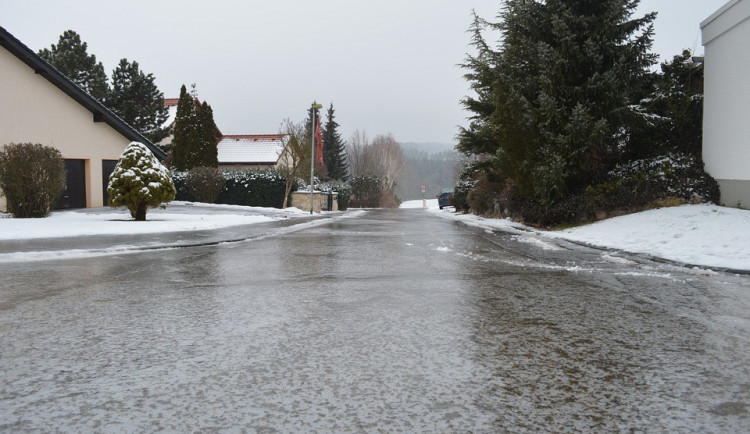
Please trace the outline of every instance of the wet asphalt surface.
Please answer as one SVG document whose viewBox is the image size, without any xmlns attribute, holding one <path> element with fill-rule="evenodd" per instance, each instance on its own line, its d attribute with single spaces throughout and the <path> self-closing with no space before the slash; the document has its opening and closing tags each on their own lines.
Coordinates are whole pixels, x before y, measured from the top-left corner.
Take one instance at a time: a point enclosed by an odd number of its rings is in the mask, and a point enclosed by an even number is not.
<svg viewBox="0 0 750 434">
<path fill-rule="evenodd" d="M 0 264 L 0 432 L 74 432 L 524 432 L 528 431 L 745 432 L 750 430 L 750 277 L 678 267 L 521 234 L 483 231 L 418 210 L 372 211 L 353 217 L 328 220 L 281 231 L 243 241 L 68 260 Z"/>
</svg>

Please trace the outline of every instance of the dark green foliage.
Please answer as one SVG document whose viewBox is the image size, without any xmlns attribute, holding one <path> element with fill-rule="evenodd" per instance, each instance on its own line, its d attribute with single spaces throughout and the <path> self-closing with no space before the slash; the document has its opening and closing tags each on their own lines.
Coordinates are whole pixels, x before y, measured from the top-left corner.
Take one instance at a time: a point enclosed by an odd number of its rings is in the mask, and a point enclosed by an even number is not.
<svg viewBox="0 0 750 434">
<path fill-rule="evenodd" d="M 703 64 L 694 62 L 689 51 L 685 50 L 681 55 L 674 56 L 673 60 L 661 64 L 661 72 L 652 73 L 643 97 L 633 108 L 640 122 L 630 146 L 631 157 L 636 159 L 657 156 L 672 152 L 685 153 L 701 158 L 702 148 L 703 81 Z"/>
<path fill-rule="evenodd" d="M 99 101 L 104 101 L 109 92 L 106 73 L 101 62 L 97 62 L 95 55 L 87 54 L 87 43 L 81 41 L 80 35 L 71 30 L 67 30 L 60 37 L 57 45 L 52 44 L 50 48 L 40 50 L 38 54 L 72 81 Z"/>
<path fill-rule="evenodd" d="M 195 167 L 188 172 L 185 182 L 189 192 L 196 201 L 207 203 L 214 203 L 221 192 L 227 180 L 219 169 L 212 167 Z"/>
<path fill-rule="evenodd" d="M 189 170 L 195 167 L 218 167 L 217 149 L 219 134 L 213 119 L 213 112 L 210 106 L 205 102 L 201 105 L 197 105 L 197 101 L 182 85 L 180 93 L 174 127 L 174 134 L 172 142 L 172 166 L 179 171 Z"/>
<path fill-rule="evenodd" d="M 250 206 L 281 208 L 284 198 L 285 178 L 272 171 L 223 171 L 222 175 L 226 178 L 226 182 L 215 203 Z M 177 190 L 177 200 L 188 201 L 196 201 L 195 197 L 191 194 L 187 186 L 187 172 L 175 172 L 172 177 Z"/>
<path fill-rule="evenodd" d="M 66 176 L 63 158 L 57 149 L 39 144 L 24 143 L 5 145 L 0 152 L 0 190 L 6 198 L 8 210 L 14 217 L 23 218 L 45 217 L 49 215 L 54 204 L 64 190 L 66 182 Z"/>
<path fill-rule="evenodd" d="M 538 200 L 523 197 L 516 185 L 509 181 L 488 180 L 484 171 L 475 171 L 473 175 L 478 181 L 460 181 L 473 183 L 467 201 L 474 212 L 491 216 L 511 217 L 532 225 L 551 226 L 563 224 L 588 222 L 612 212 L 631 212 L 646 208 L 667 198 L 677 199 L 681 203 L 696 200 L 700 201 L 715 202 L 719 200 L 719 190 L 716 181 L 705 173 L 700 162 L 696 157 L 683 154 L 673 154 L 665 156 L 635 161 L 617 166 L 600 182 L 573 192 L 551 206 Z"/>
<path fill-rule="evenodd" d="M 707 202 L 719 202 L 719 188 L 715 180 L 704 172 L 701 161 L 695 156 L 684 154 L 669 154 L 669 155 L 639 160 L 619 165 L 611 171 L 607 181 L 590 187 L 585 191 L 593 207 L 599 210 L 609 211 L 625 208 L 641 207 L 664 198 L 675 198 L 689 200 L 698 197 Z"/>
<path fill-rule="evenodd" d="M 145 74 L 140 70 L 139 65 L 136 61 L 130 62 L 126 59 L 121 59 L 119 64 L 112 74 L 112 89 L 105 101 L 106 105 L 118 116 L 153 142 L 157 142 L 169 135 L 169 131 L 162 127 L 168 116 L 168 110 L 164 105 L 164 96 L 155 84 L 153 74 Z"/>
<path fill-rule="evenodd" d="M 218 168 L 218 150 L 217 146 L 220 138 L 220 135 L 214 121 L 213 112 L 211 106 L 204 101 L 198 114 L 199 119 L 200 145 L 199 149 L 200 157 L 200 166 Z"/>
<path fill-rule="evenodd" d="M 349 205 L 352 190 L 351 185 L 347 182 L 339 180 L 334 180 L 325 182 L 319 185 L 320 190 L 326 192 L 331 191 L 339 193 L 337 197 L 338 210 L 343 211 L 347 209 Z"/>
<path fill-rule="evenodd" d="M 116 207 L 123 206 L 128 208 L 132 217 L 138 221 L 146 220 L 147 209 L 155 207 L 175 199 L 176 191 L 169 172 L 156 158 L 146 146 L 138 142 L 131 142 L 123 153 L 110 177 L 107 191 L 109 198 L 109 206 Z"/>
<path fill-rule="evenodd" d="M 199 157 L 200 131 L 198 129 L 199 122 L 198 115 L 193 97 L 187 91 L 185 85 L 181 87 L 174 127 L 174 133 L 172 143 L 172 163 L 175 169 L 179 171 L 184 171 L 200 165 L 195 164 Z"/>
<path fill-rule="evenodd" d="M 327 173 L 329 179 L 340 180 L 346 180 L 348 175 L 348 167 L 345 142 L 344 143 L 338 130 L 339 125 L 335 120 L 333 105 L 331 104 L 328 110 L 326 122 L 323 126 L 323 131 L 322 135 L 323 143 L 323 158 Z"/>
<path fill-rule="evenodd" d="M 654 57 L 647 53 L 651 43 L 653 13 L 638 19 L 630 19 L 638 0 L 549 0 L 545 2 L 508 0 L 501 14 L 502 24 L 488 24 L 477 18 L 474 25 L 474 45 L 480 53 L 463 64 L 470 72 L 466 75 L 478 97 L 463 100 L 464 106 L 473 113 L 469 128 L 461 131 L 459 149 L 470 154 L 496 156 L 496 171 L 514 184 L 520 197 L 541 202 L 549 206 L 604 175 L 618 160 L 622 143 L 630 129 L 629 106 L 634 89 L 638 89 Z M 480 31 L 487 26 L 500 30 L 503 36 L 500 50 L 492 50 L 483 39 Z"/>
<path fill-rule="evenodd" d="M 383 182 L 378 176 L 358 176 L 349 180 L 351 187 L 351 196 L 349 204 L 350 207 L 372 208 L 380 206 L 383 189 Z"/>
</svg>

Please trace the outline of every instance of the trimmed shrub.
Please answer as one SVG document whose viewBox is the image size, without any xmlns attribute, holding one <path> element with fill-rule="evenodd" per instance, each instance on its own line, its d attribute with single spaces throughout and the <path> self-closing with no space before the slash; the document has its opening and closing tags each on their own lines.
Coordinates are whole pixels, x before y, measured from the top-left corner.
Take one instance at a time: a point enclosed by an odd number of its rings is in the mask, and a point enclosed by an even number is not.
<svg viewBox="0 0 750 434">
<path fill-rule="evenodd" d="M 351 194 L 351 187 L 349 183 L 345 181 L 337 180 L 330 180 L 319 185 L 320 190 L 325 192 L 332 191 L 338 193 L 337 199 L 338 209 L 342 211 L 346 210 L 349 205 Z"/>
<path fill-rule="evenodd" d="M 109 197 L 109 205 L 113 207 L 125 206 L 136 221 L 145 221 L 148 208 L 158 206 L 165 202 L 174 200 L 176 193 L 175 187 L 171 179 L 169 170 L 160 163 L 146 146 L 138 142 L 131 142 L 123 153 L 110 177 L 107 190 Z"/>
<path fill-rule="evenodd" d="M 273 170 L 265 171 L 243 170 L 221 171 L 226 181 L 214 203 L 249 206 L 281 208 L 284 197 L 285 178 Z M 188 172 L 177 172 L 172 174 L 177 193 L 176 199 L 183 201 L 199 201 L 190 191 L 187 184 Z"/>
<path fill-rule="evenodd" d="M 57 149 L 39 144 L 24 143 L 20 144 L 7 144 L 0 152 L 0 188 L 6 199 L 8 210 L 15 218 L 36 218 L 45 217 L 49 215 L 55 203 L 65 189 L 66 181 L 66 175 L 63 157 Z"/>
<path fill-rule="evenodd" d="M 383 181 L 379 177 L 373 176 L 359 176 L 353 178 L 349 181 L 351 186 L 351 197 L 349 206 L 361 208 L 372 208 L 379 207 L 381 203 Z"/>
<path fill-rule="evenodd" d="M 215 202 L 222 190 L 226 182 L 226 178 L 217 168 L 211 167 L 195 167 L 189 171 L 185 180 L 188 189 L 190 193 L 198 202 L 211 203 Z"/>
</svg>

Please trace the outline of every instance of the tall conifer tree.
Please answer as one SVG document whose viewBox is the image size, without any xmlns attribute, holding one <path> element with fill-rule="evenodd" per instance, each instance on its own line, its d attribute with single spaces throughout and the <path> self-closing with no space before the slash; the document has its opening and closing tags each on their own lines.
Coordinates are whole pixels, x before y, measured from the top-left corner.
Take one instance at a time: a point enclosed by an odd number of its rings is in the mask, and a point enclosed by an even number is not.
<svg viewBox="0 0 750 434">
<path fill-rule="evenodd" d="M 81 41 L 80 35 L 72 30 L 67 30 L 60 37 L 57 45 L 52 44 L 50 48 L 41 49 L 38 54 L 71 80 L 99 101 L 103 101 L 107 95 L 109 90 L 106 73 L 101 62 L 97 62 L 96 56 L 87 52 L 87 43 Z"/>
<path fill-rule="evenodd" d="M 112 73 L 112 89 L 105 101 L 109 108 L 122 119 L 143 134 L 153 142 L 157 142 L 166 137 L 169 133 L 163 126 L 168 117 L 168 110 L 164 104 L 164 96 L 155 83 L 153 74 L 146 74 L 140 70 L 138 62 L 130 62 L 126 59 L 121 59 L 119 65 Z"/>
<path fill-rule="evenodd" d="M 605 173 L 616 161 L 623 149 L 632 123 L 630 104 L 655 57 L 649 53 L 655 13 L 631 19 L 639 0 L 506 0 L 500 24 L 489 24 L 477 19 L 473 44 L 480 52 L 464 64 L 471 71 L 467 75 L 479 98 L 466 98 L 463 105 L 475 114 L 472 125 L 461 133 L 459 149 L 472 153 L 488 153 L 496 158 L 495 169 L 517 186 L 522 197 L 537 199 L 546 204 L 553 204 L 574 190 L 582 188 Z M 498 51 L 492 50 L 481 36 L 480 30 L 485 24 L 502 32 L 502 43 Z"/>
<path fill-rule="evenodd" d="M 197 163 L 198 166 L 207 167 L 218 167 L 218 151 L 217 147 L 219 138 L 213 116 L 213 112 L 211 106 L 204 101 L 201 106 L 199 115 L 200 135 L 201 139 L 200 148 L 200 159 Z"/>
<path fill-rule="evenodd" d="M 327 116 L 325 124 L 323 127 L 323 154 L 324 164 L 327 169 L 329 179 L 346 180 L 348 173 L 348 168 L 345 144 L 342 139 L 338 129 L 339 125 L 335 120 L 334 109 L 331 103 L 327 112 Z"/>
<path fill-rule="evenodd" d="M 193 97 L 187 91 L 184 84 L 181 89 L 177 107 L 172 145 L 172 161 L 175 168 L 181 171 L 188 170 L 195 166 L 200 142 L 200 138 L 198 128 L 197 113 Z"/>
</svg>

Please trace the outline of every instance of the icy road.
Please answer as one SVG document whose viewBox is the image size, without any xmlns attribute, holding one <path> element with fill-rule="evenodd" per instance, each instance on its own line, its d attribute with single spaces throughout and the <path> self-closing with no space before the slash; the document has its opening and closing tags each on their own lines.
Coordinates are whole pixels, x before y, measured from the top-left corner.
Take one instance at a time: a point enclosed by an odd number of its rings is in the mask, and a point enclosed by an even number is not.
<svg viewBox="0 0 750 434">
<path fill-rule="evenodd" d="M 436 432 L 569 431 L 746 432 L 750 430 L 750 281 L 749 277 L 676 267 L 520 233 L 487 232 L 417 210 L 374 211 L 252 241 L 80 259 L 2 264 L 0 283 L 0 431 L 131 432 L 171 431 L 324 432 Z"/>
</svg>

